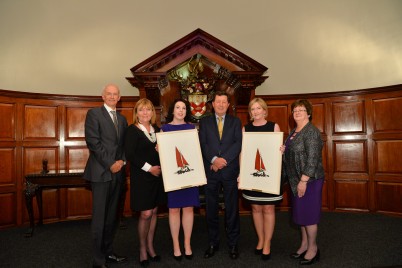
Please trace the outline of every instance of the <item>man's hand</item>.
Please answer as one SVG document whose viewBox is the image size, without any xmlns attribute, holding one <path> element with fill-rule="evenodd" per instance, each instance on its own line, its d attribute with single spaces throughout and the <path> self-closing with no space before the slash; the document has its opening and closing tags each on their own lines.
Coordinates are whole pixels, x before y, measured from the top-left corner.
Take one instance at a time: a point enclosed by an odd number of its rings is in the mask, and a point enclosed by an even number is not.
<svg viewBox="0 0 402 268">
<path fill-rule="evenodd" d="M 113 173 L 115 173 L 119 172 L 124 165 L 124 162 L 122 160 L 118 160 L 110 167 L 110 171 Z"/>
<path fill-rule="evenodd" d="M 218 157 L 214 160 L 213 165 L 214 166 L 218 169 L 222 169 L 222 168 L 226 167 L 227 163 L 227 162 L 224 158 Z"/>
<path fill-rule="evenodd" d="M 217 172 L 219 170 L 215 165 L 211 165 L 210 168 L 212 170 L 215 172 Z"/>
</svg>

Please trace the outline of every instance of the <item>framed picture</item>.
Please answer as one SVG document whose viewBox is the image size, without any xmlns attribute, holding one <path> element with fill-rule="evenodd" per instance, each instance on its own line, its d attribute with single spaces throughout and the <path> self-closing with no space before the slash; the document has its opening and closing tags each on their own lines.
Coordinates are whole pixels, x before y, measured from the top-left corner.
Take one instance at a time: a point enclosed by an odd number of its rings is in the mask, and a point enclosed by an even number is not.
<svg viewBox="0 0 402 268">
<path fill-rule="evenodd" d="M 165 191 L 167 192 L 191 187 L 205 185 L 207 182 L 203 162 L 199 140 L 198 133 L 196 129 L 188 130 L 156 133 L 160 161 Z"/>
<path fill-rule="evenodd" d="M 283 143 L 283 132 L 244 132 L 243 137 L 240 168 L 239 183 L 239 189 L 257 191 L 267 193 L 276 194 L 280 193 L 282 158 L 282 154 L 280 151 L 280 147 Z"/>
</svg>

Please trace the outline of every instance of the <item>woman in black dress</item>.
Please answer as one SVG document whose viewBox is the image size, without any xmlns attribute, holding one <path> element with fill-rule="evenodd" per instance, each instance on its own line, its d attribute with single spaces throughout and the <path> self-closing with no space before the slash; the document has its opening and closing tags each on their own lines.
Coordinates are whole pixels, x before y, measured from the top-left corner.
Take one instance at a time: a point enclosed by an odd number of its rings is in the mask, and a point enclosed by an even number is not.
<svg viewBox="0 0 402 268">
<path fill-rule="evenodd" d="M 130 163 L 130 201 L 131 209 L 140 212 L 138 223 L 138 231 L 140 243 L 140 262 L 141 266 L 149 266 L 148 254 L 152 261 L 160 261 L 160 256 L 155 253 L 153 242 L 157 220 L 157 211 L 158 205 L 165 203 L 166 199 L 161 175 L 161 171 L 159 157 L 156 147 L 156 133 L 160 129 L 154 124 L 156 116 L 155 110 L 151 101 L 145 98 L 138 101 L 134 109 L 134 123 L 127 128 L 125 140 L 125 152 L 126 158 Z"/>
<path fill-rule="evenodd" d="M 271 251 L 271 241 L 275 225 L 275 204 L 279 203 L 283 198 L 282 192 L 278 195 L 276 195 L 253 191 L 249 191 L 243 190 L 243 196 L 251 205 L 253 219 L 258 238 L 258 242 L 255 251 L 255 255 L 261 255 L 262 260 L 269 260 Z M 248 132 L 279 132 L 280 129 L 277 123 L 265 120 L 268 114 L 267 105 L 261 98 L 255 98 L 249 102 L 248 109 L 252 122 L 244 126 L 243 131 Z"/>
</svg>

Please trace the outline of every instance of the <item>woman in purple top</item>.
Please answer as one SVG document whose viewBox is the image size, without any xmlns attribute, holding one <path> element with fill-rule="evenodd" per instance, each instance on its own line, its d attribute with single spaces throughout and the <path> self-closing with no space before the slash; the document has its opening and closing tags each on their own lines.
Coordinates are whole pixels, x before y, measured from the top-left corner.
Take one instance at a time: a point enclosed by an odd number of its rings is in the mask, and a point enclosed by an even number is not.
<svg viewBox="0 0 402 268">
<path fill-rule="evenodd" d="M 169 223 L 173 242 L 173 256 L 176 261 L 181 261 L 182 257 L 179 241 L 180 226 L 183 225 L 184 239 L 184 253 L 186 259 L 192 259 L 191 237 L 194 218 L 194 214 L 193 210 L 194 206 L 198 207 L 200 205 L 199 198 L 199 190 L 197 186 L 189 188 L 168 192 Z M 177 99 L 170 105 L 167 117 L 167 124 L 163 125 L 161 129 L 163 132 L 195 129 L 194 124 L 188 123 L 191 119 L 190 104 L 186 101 L 182 99 Z M 182 218 L 180 218 L 180 213 L 182 209 Z"/>
</svg>

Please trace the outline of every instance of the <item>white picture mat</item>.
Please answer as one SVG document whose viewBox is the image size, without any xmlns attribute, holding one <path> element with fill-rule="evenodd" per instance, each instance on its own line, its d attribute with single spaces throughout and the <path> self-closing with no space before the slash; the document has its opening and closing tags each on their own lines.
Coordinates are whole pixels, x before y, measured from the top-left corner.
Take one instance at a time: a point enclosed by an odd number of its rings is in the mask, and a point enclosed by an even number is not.
<svg viewBox="0 0 402 268">
<path fill-rule="evenodd" d="M 243 132 L 243 136 L 239 180 L 239 189 L 258 191 L 266 193 L 276 194 L 280 194 L 282 159 L 282 154 L 280 151 L 280 147 L 283 143 L 283 132 Z M 270 177 L 257 177 L 252 175 L 255 171 L 255 163 L 257 148 L 261 156 L 265 167 L 265 174 Z"/>
<path fill-rule="evenodd" d="M 191 187 L 205 185 L 207 182 L 203 162 L 199 140 L 198 133 L 196 129 L 191 130 L 173 131 L 156 133 L 160 161 L 165 191 L 167 192 Z M 189 165 L 191 171 L 180 174 L 176 173 L 179 170 L 176 159 L 176 148 L 179 150 Z"/>
</svg>

